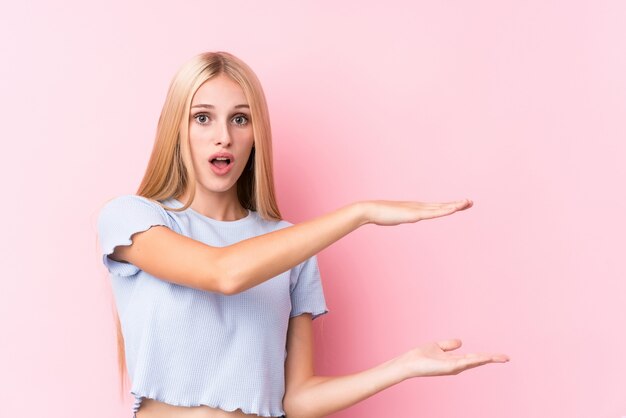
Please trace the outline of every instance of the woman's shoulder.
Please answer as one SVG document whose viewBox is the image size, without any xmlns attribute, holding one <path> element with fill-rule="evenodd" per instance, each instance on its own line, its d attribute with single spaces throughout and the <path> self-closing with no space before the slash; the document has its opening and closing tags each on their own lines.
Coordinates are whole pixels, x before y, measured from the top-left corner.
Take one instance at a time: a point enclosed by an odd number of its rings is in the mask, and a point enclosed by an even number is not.
<svg viewBox="0 0 626 418">
<path fill-rule="evenodd" d="M 145 204 L 149 204 L 159 206 L 158 202 L 155 200 L 147 198 L 143 196 L 132 194 L 122 194 L 113 197 L 106 201 L 104 206 L 112 205 L 133 204 L 137 204 L 138 202 L 142 202 Z"/>
<path fill-rule="evenodd" d="M 144 208 L 151 208 L 164 211 L 163 205 L 160 201 L 142 196 L 133 194 L 122 194 L 113 197 L 104 202 L 101 207 L 101 211 L 107 209 L 121 209 Z"/>
<path fill-rule="evenodd" d="M 126 220 L 127 222 L 133 219 L 150 218 L 160 218 L 164 219 L 168 218 L 167 212 L 163 208 L 156 200 L 150 199 L 142 196 L 131 194 L 122 194 L 114 197 L 104 202 L 99 211 L 98 219 L 98 223 L 116 222 L 120 219 Z"/>
</svg>

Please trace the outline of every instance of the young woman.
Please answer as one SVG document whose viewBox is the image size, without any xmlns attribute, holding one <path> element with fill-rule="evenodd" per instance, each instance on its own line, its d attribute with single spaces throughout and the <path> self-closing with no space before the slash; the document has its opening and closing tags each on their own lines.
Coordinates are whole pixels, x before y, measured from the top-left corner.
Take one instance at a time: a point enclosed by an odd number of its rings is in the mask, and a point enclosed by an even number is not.
<svg viewBox="0 0 626 418">
<path fill-rule="evenodd" d="M 122 376 L 127 365 L 132 384 L 131 392 L 135 397 L 134 418 L 157 418 L 286 417 L 293 418 L 321 417 L 354 404 L 386 388 L 412 377 L 454 374 L 488 363 L 509 361 L 504 354 L 453 354 L 462 343 L 455 339 L 426 344 L 368 370 L 345 376 L 330 377 L 314 375 L 312 319 L 327 312 L 315 254 L 364 224 L 397 225 L 448 215 L 473 206 L 470 200 L 442 203 L 362 201 L 349 204 L 323 216 L 295 225 L 282 219 L 275 198 L 272 165 L 271 133 L 267 106 L 259 81 L 247 65 L 229 53 L 217 52 L 198 55 L 185 64 L 173 79 L 159 121 L 155 143 L 145 175 L 136 195 L 125 195 L 112 199 L 102 208 L 98 218 L 98 231 L 105 266 L 109 269 L 118 315 L 118 347 Z"/>
</svg>

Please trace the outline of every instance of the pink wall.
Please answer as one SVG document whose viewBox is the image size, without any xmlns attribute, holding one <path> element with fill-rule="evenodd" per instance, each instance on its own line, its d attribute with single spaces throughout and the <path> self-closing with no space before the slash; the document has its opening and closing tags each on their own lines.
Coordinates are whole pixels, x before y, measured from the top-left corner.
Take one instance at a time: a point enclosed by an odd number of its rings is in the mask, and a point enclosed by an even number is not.
<svg viewBox="0 0 626 418">
<path fill-rule="evenodd" d="M 462 337 L 466 351 L 502 351 L 513 358 L 507 365 L 490 365 L 452 377 L 415 379 L 392 388 L 334 417 L 618 418 L 626 415 L 626 269 L 623 261 L 625 226 L 626 3 L 619 1 L 500 0 L 467 2 L 386 1 L 382 3 L 265 1 L 261 2 L 153 1 L 124 2 L 8 2 L 0 8 L 0 85 L 4 159 L 0 167 L 4 192 L 2 246 L 4 285 L 0 297 L 0 318 L 3 336 L 0 346 L 0 417 L 129 417 L 130 399 L 119 400 L 108 279 L 98 254 L 94 223 L 101 203 L 115 195 L 135 192 L 149 156 L 156 124 L 170 77 L 184 60 L 203 50 L 228 50 L 250 63 L 264 84 L 272 115 L 279 200 L 286 218 L 296 223 L 359 199 L 446 200 L 471 197 L 476 206 L 452 217 L 393 228 L 367 226 L 319 254 L 330 314 L 316 322 L 318 372 L 347 373 L 377 364 L 422 342 L 449 337 Z"/>
</svg>

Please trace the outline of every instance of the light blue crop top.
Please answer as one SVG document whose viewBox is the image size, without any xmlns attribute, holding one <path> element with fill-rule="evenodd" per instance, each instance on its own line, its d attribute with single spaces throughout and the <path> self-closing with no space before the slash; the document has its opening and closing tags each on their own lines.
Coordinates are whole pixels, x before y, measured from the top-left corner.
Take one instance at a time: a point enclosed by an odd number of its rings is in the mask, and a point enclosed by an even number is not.
<svg viewBox="0 0 626 418">
<path fill-rule="evenodd" d="M 103 262 L 109 271 L 115 300 L 124 338 L 127 367 L 132 384 L 131 393 L 135 398 L 133 417 L 139 409 L 143 398 L 150 398 L 176 406 L 193 406 L 206 405 L 228 411 L 239 409 L 246 413 L 267 417 L 284 416 L 282 401 L 284 393 L 284 363 L 286 356 L 286 337 L 289 317 L 311 312 L 314 318 L 327 312 L 316 256 L 275 277 L 243 292 L 229 296 L 179 285 L 153 276 L 128 263 L 118 262 L 107 257 L 119 245 L 129 245 L 133 234 L 157 225 L 163 225 L 181 234 L 212 246 L 225 246 L 292 225 L 286 221 L 268 221 L 260 217 L 256 211 L 249 211 L 247 217 L 234 221 L 216 221 L 189 208 L 182 212 L 174 212 L 163 209 L 154 201 L 135 195 L 123 195 L 110 200 L 100 211 L 97 223 Z M 168 199 L 161 202 L 167 207 L 178 208 L 184 205 L 177 200 Z"/>
</svg>

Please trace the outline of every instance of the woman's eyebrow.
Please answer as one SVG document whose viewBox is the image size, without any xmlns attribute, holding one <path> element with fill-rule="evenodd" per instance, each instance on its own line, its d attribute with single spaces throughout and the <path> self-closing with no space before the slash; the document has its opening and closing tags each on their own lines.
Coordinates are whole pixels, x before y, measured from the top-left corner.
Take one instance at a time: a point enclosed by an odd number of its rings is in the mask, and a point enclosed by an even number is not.
<svg viewBox="0 0 626 418">
<path fill-rule="evenodd" d="M 215 108 L 215 106 L 210 104 L 195 104 L 197 105 L 193 105 L 192 108 L 211 108 L 211 109 Z M 247 104 L 239 104 L 235 106 L 233 107 L 235 108 L 249 108 L 249 105 Z"/>
</svg>

